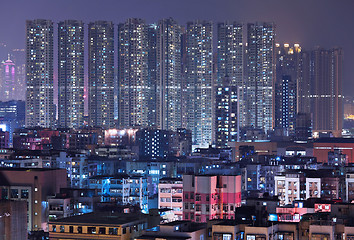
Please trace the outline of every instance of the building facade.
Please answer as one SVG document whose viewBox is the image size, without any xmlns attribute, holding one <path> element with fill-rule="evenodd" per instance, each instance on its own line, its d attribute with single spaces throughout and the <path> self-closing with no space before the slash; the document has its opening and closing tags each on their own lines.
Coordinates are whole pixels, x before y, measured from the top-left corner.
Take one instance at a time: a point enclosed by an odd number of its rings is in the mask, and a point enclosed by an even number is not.
<svg viewBox="0 0 354 240">
<path fill-rule="evenodd" d="M 327 50 L 319 48 L 311 52 L 311 66 L 310 70 L 311 78 L 311 106 L 313 117 L 313 132 L 330 132 L 337 137 L 341 136 L 342 126 L 343 126 L 342 85 L 343 51 L 339 48 Z"/>
<path fill-rule="evenodd" d="M 157 112 L 158 126 L 163 129 L 176 131 L 177 129 L 182 127 L 182 74 L 181 70 L 182 66 L 181 59 L 181 27 L 175 20 L 171 19 L 166 19 L 160 20 L 157 29 L 157 77 L 158 81 L 157 88 L 157 104 L 158 108 Z"/>
<path fill-rule="evenodd" d="M 103 212 L 101 213 L 92 213 L 55 220 L 49 222 L 49 238 L 58 240 L 65 239 L 88 239 L 92 240 L 96 239 L 113 240 L 113 239 L 124 240 L 134 239 L 142 234 L 143 230 L 147 229 L 147 218 L 141 214 L 129 213 L 125 214 L 121 213 L 111 213 Z"/>
<path fill-rule="evenodd" d="M 187 127 L 185 128 L 192 130 L 193 141 L 193 145 L 201 147 L 206 147 L 210 145 L 212 141 L 213 113 L 213 83 L 213 26 L 212 22 L 203 21 L 187 22 L 186 38 L 187 56 L 186 60 L 187 64 Z"/>
<path fill-rule="evenodd" d="M 215 108 L 215 142 L 216 146 L 223 147 L 227 147 L 229 142 L 233 141 L 237 141 L 237 139 L 240 121 L 239 117 L 240 113 L 237 108 L 240 107 L 238 95 L 242 91 L 236 86 L 230 84 L 231 78 L 224 78 L 223 83 L 216 85 Z"/>
<path fill-rule="evenodd" d="M 118 104 L 119 108 L 118 113 L 119 126 L 123 128 L 134 126 L 148 126 L 148 117 L 150 109 L 148 108 L 149 92 L 150 94 L 148 83 L 148 51 L 147 30 L 147 26 L 144 20 L 135 18 L 131 18 L 124 23 L 118 25 L 118 85 L 119 89 L 118 98 L 119 99 Z"/>
<path fill-rule="evenodd" d="M 88 83 L 89 91 L 89 126 L 114 127 L 114 26 L 112 22 L 103 21 L 89 22 L 88 29 L 88 42 L 89 46 L 88 53 L 89 85 Z"/>
<path fill-rule="evenodd" d="M 223 23 L 218 23 L 217 28 L 217 37 L 218 35 L 217 44 L 217 80 L 216 84 L 221 84 L 225 77 L 231 77 L 231 85 L 236 86 L 242 86 L 243 84 L 243 27 L 242 23 L 232 22 L 225 22 Z"/>
<path fill-rule="evenodd" d="M 182 179 L 167 178 L 163 178 L 158 185 L 159 192 L 158 193 L 158 209 L 163 209 L 165 208 L 172 209 L 173 214 L 174 215 L 170 217 L 169 216 L 168 221 L 182 220 L 183 218 L 183 184 Z"/>
<path fill-rule="evenodd" d="M 273 101 L 274 93 L 273 95 L 275 76 L 275 59 L 274 55 L 275 39 L 275 25 L 272 23 L 265 23 L 251 23 L 247 25 L 247 41 L 246 56 L 247 69 L 245 87 L 245 107 L 246 109 L 245 116 L 246 114 L 245 125 L 248 126 L 262 129 L 266 131 L 271 131 L 273 128 Z"/>
<path fill-rule="evenodd" d="M 13 169 L 5 168 L 0 171 L 1 178 L 4 180 L 0 187 L 2 192 L 1 199 L 21 201 L 27 201 L 27 230 L 30 231 L 41 230 L 48 231 L 48 204 L 47 195 L 53 195 L 59 191 L 61 187 L 67 187 L 66 171 L 62 169 L 37 169 L 15 168 Z"/>
<path fill-rule="evenodd" d="M 148 201 L 147 182 L 146 178 L 139 176 L 131 176 L 123 174 L 112 176 L 95 176 L 89 180 L 89 188 L 92 189 L 97 189 L 97 190 L 102 202 L 115 202 L 121 205 L 129 205 L 127 204 L 135 205 L 139 207 L 143 213 L 148 213 Z"/>
<path fill-rule="evenodd" d="M 27 84 L 26 99 L 26 127 L 32 127 L 36 126 L 45 127 L 50 127 L 54 126 L 54 118 L 53 89 L 53 22 L 50 20 L 37 19 L 35 20 L 30 20 L 26 21 L 26 80 Z"/>
<path fill-rule="evenodd" d="M 275 129 L 279 131 L 282 136 L 289 136 L 295 134 L 296 122 L 296 115 L 298 112 L 298 93 L 301 88 L 306 88 L 306 86 L 299 85 L 299 91 L 297 85 L 303 83 L 302 78 L 301 50 L 300 44 L 294 44 L 294 46 L 290 46 L 289 44 L 276 44 L 275 50 L 276 52 L 276 75 L 274 93 L 274 125 Z"/>
<path fill-rule="evenodd" d="M 78 128 L 83 126 L 84 106 L 84 26 L 83 21 L 69 20 L 58 23 L 58 119 L 58 126 L 65 128 Z"/>
<path fill-rule="evenodd" d="M 152 159 L 161 158 L 165 158 L 169 156 L 176 156 L 180 150 L 179 145 L 179 134 L 175 132 L 167 130 L 162 130 L 154 128 L 145 128 L 137 131 L 136 134 L 137 145 L 139 146 L 139 157 L 142 158 Z"/>
<path fill-rule="evenodd" d="M 241 206 L 241 176 L 230 176 L 222 175 L 224 176 L 201 175 L 183 175 L 183 219 L 198 222 L 205 222 L 212 219 L 235 219 L 235 208 Z"/>
</svg>

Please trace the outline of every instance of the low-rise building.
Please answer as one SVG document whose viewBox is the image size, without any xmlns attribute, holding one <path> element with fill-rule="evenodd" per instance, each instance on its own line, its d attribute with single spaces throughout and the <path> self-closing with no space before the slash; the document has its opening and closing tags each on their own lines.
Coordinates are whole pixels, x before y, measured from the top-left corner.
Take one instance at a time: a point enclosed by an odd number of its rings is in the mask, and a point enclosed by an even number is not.
<svg viewBox="0 0 354 240">
<path fill-rule="evenodd" d="M 60 135 L 59 131 L 47 128 L 43 128 L 37 127 L 35 128 L 26 128 L 16 129 L 13 134 L 13 145 L 14 149 L 23 150 L 47 150 L 52 148 L 53 146 L 53 140 Z"/>
<path fill-rule="evenodd" d="M 285 171 L 282 175 L 274 177 L 275 181 L 275 194 L 279 197 L 281 206 L 288 204 L 292 204 L 293 201 L 298 200 L 305 200 L 311 198 L 322 198 L 326 200 L 338 199 L 340 196 L 340 179 L 332 175 L 332 170 L 325 169 L 316 171 L 311 170 L 305 171 L 306 170 L 296 171 Z"/>
<path fill-rule="evenodd" d="M 50 220 L 73 216 L 88 213 L 93 212 L 96 204 L 100 202 L 100 198 L 97 194 L 97 190 L 85 189 L 62 188 L 55 196 L 48 199 L 49 209 L 49 218 Z"/>
<path fill-rule="evenodd" d="M 348 202 L 352 202 L 354 199 L 354 173 L 347 173 L 345 177 L 346 191 L 346 201 Z"/>
<path fill-rule="evenodd" d="M 1 200 L 0 203 L 0 239 L 6 240 L 19 239 L 27 239 L 27 201 Z"/>
<path fill-rule="evenodd" d="M 187 221 L 175 221 L 168 223 L 159 225 L 156 227 L 146 230 L 142 236 L 135 238 L 137 240 L 141 240 L 152 239 L 156 240 L 161 239 L 170 239 L 168 240 L 177 239 L 182 239 L 180 240 L 186 239 L 197 240 L 206 239 L 207 235 L 206 224 Z"/>
<path fill-rule="evenodd" d="M 166 221 L 171 222 L 177 220 L 182 220 L 183 218 L 183 184 L 182 179 L 170 178 L 162 178 L 164 179 L 160 179 L 160 182 L 158 186 L 159 191 L 158 194 L 158 209 L 162 209 L 167 208 L 172 210 L 173 214 Z"/>
<path fill-rule="evenodd" d="M 235 209 L 241 205 L 241 175 L 230 176 L 222 175 L 217 176 L 213 175 L 183 175 L 183 219 L 198 222 L 205 222 L 211 219 L 235 219 Z"/>
<path fill-rule="evenodd" d="M 0 170 L 0 185 L 1 199 L 18 200 L 26 201 L 28 205 L 27 212 L 27 229 L 30 231 L 36 231 L 41 230 L 48 231 L 48 196 L 53 196 L 62 188 L 67 187 L 67 177 L 66 170 L 62 169 L 40 169 L 36 168 L 32 169 L 24 168 L 4 168 Z"/>
<path fill-rule="evenodd" d="M 345 155 L 346 160 L 343 164 L 354 163 L 354 155 L 353 151 L 354 147 L 354 139 L 352 138 L 319 138 L 313 143 L 313 147 L 314 157 L 316 157 L 318 162 L 327 163 L 328 163 L 330 155 L 336 151 L 340 153 Z"/>
<path fill-rule="evenodd" d="M 147 228 L 147 218 L 145 215 L 133 213 L 123 213 L 101 212 L 99 213 L 91 213 L 55 220 L 49 221 L 49 238 L 58 240 L 71 239 L 78 239 L 93 240 L 104 239 L 127 240 L 134 239 L 142 234 L 142 231 Z"/>
<path fill-rule="evenodd" d="M 109 176 L 103 175 L 90 178 L 89 183 L 89 189 L 97 189 L 98 194 L 101 198 L 101 202 L 116 202 L 124 205 L 128 204 L 135 205 L 139 206 L 143 213 L 148 213 L 148 200 L 147 183 L 146 178 L 138 175 L 132 176 L 125 174 L 115 174 L 117 175 Z"/>
</svg>

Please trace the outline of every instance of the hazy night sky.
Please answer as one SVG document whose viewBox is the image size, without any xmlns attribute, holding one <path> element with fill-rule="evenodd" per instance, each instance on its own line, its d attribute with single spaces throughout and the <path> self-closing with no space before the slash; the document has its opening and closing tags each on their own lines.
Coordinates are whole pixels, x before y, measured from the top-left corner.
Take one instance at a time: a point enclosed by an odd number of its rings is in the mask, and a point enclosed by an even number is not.
<svg viewBox="0 0 354 240">
<path fill-rule="evenodd" d="M 24 48 L 25 36 L 25 20 L 39 18 L 50 19 L 56 22 L 67 19 L 74 19 L 83 20 L 86 24 L 90 21 L 99 20 L 110 20 L 116 24 L 122 22 L 131 17 L 144 18 L 149 24 L 163 18 L 174 17 L 180 24 L 184 24 L 188 21 L 198 19 L 215 21 L 234 20 L 242 22 L 269 21 L 275 22 L 277 26 L 276 35 L 277 42 L 300 43 L 303 48 L 311 49 L 315 46 L 321 46 L 327 48 L 338 46 L 344 49 L 344 95 L 354 95 L 354 0 L 348 0 L 229 0 L 180 0 L 176 1 L 170 0 L 132 0 L 128 1 L 120 0 L 13 0 L 9 1 L 1 0 L 0 9 L 0 42 L 6 43 L 11 48 Z"/>
</svg>

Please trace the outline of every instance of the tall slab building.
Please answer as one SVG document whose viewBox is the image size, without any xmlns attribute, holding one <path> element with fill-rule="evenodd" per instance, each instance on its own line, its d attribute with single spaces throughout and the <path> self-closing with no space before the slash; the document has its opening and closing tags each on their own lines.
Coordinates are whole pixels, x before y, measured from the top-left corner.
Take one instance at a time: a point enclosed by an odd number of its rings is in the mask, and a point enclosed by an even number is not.
<svg viewBox="0 0 354 240">
<path fill-rule="evenodd" d="M 298 77 L 297 98 L 297 109 L 298 113 L 304 113 L 310 115 L 311 111 L 310 96 L 310 68 L 311 52 L 309 51 L 304 51 L 302 50 L 300 54 L 299 63 L 300 70 L 301 70 Z"/>
<path fill-rule="evenodd" d="M 149 126 L 149 111 L 150 111 L 148 103 L 150 90 L 150 86 L 148 84 L 148 49 L 147 26 L 144 20 L 135 18 L 131 18 L 124 23 L 118 25 L 118 92 L 118 119 L 120 127 L 143 126 Z"/>
<path fill-rule="evenodd" d="M 305 82 L 302 79 L 302 73 L 301 48 L 299 44 L 294 44 L 292 47 L 288 44 L 276 44 L 276 76 L 274 94 L 275 94 L 274 109 L 274 128 L 276 129 L 277 133 L 283 136 L 287 136 L 294 135 L 296 124 L 296 115 L 298 111 L 297 107 L 298 103 L 298 89 L 307 87 L 300 84 Z"/>
<path fill-rule="evenodd" d="M 222 84 L 224 78 L 227 77 L 231 80 L 230 85 L 243 87 L 243 24 L 236 22 L 224 22 L 217 24 L 217 80 L 216 85 Z"/>
<path fill-rule="evenodd" d="M 247 45 L 246 52 L 247 60 L 246 58 L 247 67 L 245 87 L 245 104 L 246 109 L 245 116 L 246 116 L 245 123 L 246 126 L 264 130 L 268 132 L 273 129 L 273 110 L 274 105 L 273 105 L 275 73 L 275 63 L 274 50 L 275 44 L 274 40 L 275 36 L 275 25 L 272 23 L 251 23 L 247 25 Z"/>
<path fill-rule="evenodd" d="M 172 19 L 164 19 L 159 21 L 157 28 L 157 80 L 158 78 L 157 87 L 157 103 L 158 109 L 157 114 L 158 126 L 163 129 L 176 131 L 177 129 L 182 127 L 182 78 L 181 45 L 181 27 Z"/>
<path fill-rule="evenodd" d="M 310 88 L 311 108 L 313 124 L 313 132 L 332 132 L 333 136 L 340 137 L 343 123 L 342 88 L 342 70 L 343 52 L 341 48 L 336 48 L 327 50 L 327 49 L 318 48 L 311 52 L 310 75 L 311 75 Z"/>
<path fill-rule="evenodd" d="M 27 84 L 26 97 L 26 127 L 33 127 L 37 126 L 44 127 L 50 127 L 54 125 L 54 115 L 53 92 L 53 22 L 49 20 L 38 19 L 34 20 L 26 20 L 26 80 Z"/>
<path fill-rule="evenodd" d="M 212 22 L 203 21 L 187 22 L 186 38 L 187 56 L 187 93 L 188 91 L 187 100 L 188 110 L 187 117 L 187 128 L 192 131 L 193 140 L 193 145 L 203 147 L 208 147 L 212 142 L 213 110 L 214 106 L 213 101 L 213 49 L 213 26 Z"/>
<path fill-rule="evenodd" d="M 216 145 L 225 147 L 229 141 L 237 141 L 237 132 L 243 122 L 242 106 L 243 106 L 242 96 L 243 88 L 243 64 L 244 60 L 243 47 L 243 26 L 241 23 L 233 22 L 224 22 L 217 25 L 217 55 L 216 59 L 217 65 L 217 70 L 215 88 L 215 124 L 214 129 L 215 143 Z"/>
<path fill-rule="evenodd" d="M 158 126 L 157 117 L 157 24 L 149 24 L 147 27 L 148 52 L 148 83 L 147 81 L 148 89 L 148 110 L 149 108 L 148 117 L 148 126 Z"/>
<path fill-rule="evenodd" d="M 83 117 L 84 115 L 84 25 L 82 21 L 70 20 L 59 22 L 58 27 L 58 126 L 66 128 L 78 128 L 84 125 Z"/>
<path fill-rule="evenodd" d="M 97 21 L 89 23 L 88 28 L 88 42 L 89 46 L 88 53 L 88 69 L 89 73 L 88 77 L 89 81 L 88 85 L 89 89 L 89 126 L 111 127 L 115 126 L 114 121 L 114 26 L 112 22 L 106 21 Z"/>
</svg>

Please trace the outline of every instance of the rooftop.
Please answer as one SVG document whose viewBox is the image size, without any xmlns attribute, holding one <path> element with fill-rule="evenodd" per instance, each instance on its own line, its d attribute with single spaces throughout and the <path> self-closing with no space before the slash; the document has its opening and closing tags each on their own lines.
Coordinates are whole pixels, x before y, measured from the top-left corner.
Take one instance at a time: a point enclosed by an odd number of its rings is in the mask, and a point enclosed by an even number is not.
<svg viewBox="0 0 354 240">
<path fill-rule="evenodd" d="M 90 179 L 125 179 L 129 178 L 130 179 L 137 179 L 143 177 L 142 175 L 134 174 L 129 175 L 124 173 L 118 173 L 120 174 L 110 175 L 98 175 L 90 177 Z"/>
<path fill-rule="evenodd" d="M 167 234 L 157 234 L 153 236 L 145 235 L 143 235 L 139 237 L 135 238 L 138 239 L 157 239 L 174 240 L 178 240 L 189 239 L 192 237 L 176 236 L 171 236 Z"/>
<path fill-rule="evenodd" d="M 354 138 L 320 138 L 316 140 L 315 139 L 315 143 L 354 143 Z"/>
<path fill-rule="evenodd" d="M 54 224 L 57 223 L 62 223 L 66 224 L 70 223 L 79 224 L 85 225 L 83 224 L 91 224 L 104 225 L 108 224 L 117 225 L 121 225 L 125 224 L 139 220 L 145 220 L 145 215 L 143 214 L 131 213 L 123 213 L 101 212 L 96 212 L 98 213 L 92 212 L 94 213 L 89 213 L 87 214 L 69 217 L 50 221 L 50 223 Z"/>
<path fill-rule="evenodd" d="M 189 221 L 183 220 L 178 220 L 176 221 L 171 222 L 161 225 L 160 226 L 160 227 L 169 226 L 179 226 L 179 232 L 194 232 L 199 230 L 202 229 L 206 228 L 206 224 L 204 223 L 197 223 Z"/>
</svg>

